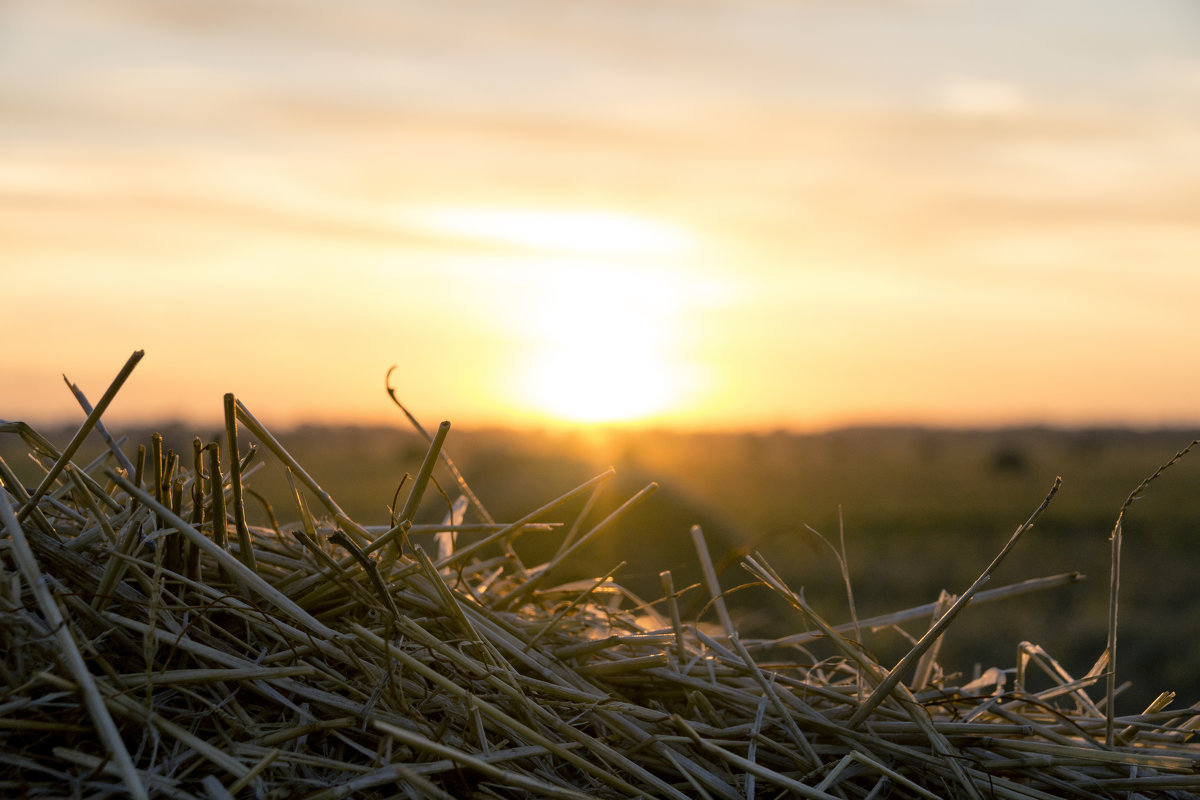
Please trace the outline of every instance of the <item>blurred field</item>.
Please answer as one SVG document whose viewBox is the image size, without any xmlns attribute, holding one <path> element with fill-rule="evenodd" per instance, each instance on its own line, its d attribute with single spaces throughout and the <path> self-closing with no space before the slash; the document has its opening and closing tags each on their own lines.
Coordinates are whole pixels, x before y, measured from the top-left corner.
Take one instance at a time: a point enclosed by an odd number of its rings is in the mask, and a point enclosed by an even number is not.
<svg viewBox="0 0 1200 800">
<path fill-rule="evenodd" d="M 703 525 L 717 560 L 732 548 L 754 546 L 833 623 L 850 619 L 843 580 L 835 557 L 807 528 L 812 527 L 836 546 L 841 525 L 858 616 L 867 617 L 935 601 L 940 590 L 964 591 L 1042 500 L 1057 474 L 1064 485 L 1035 528 L 1001 567 L 991 586 L 1076 570 L 1088 579 L 1064 588 L 968 609 L 944 642 L 941 661 L 950 672 L 1013 665 L 1022 639 L 1041 644 L 1078 678 L 1105 648 L 1111 530 L 1121 504 L 1134 486 L 1194 438 L 1194 431 L 1017 429 L 980 432 L 873 427 L 814 434 L 693 434 L 610 431 L 570 432 L 452 431 L 446 449 L 496 519 L 516 518 L 613 465 L 618 472 L 588 516 L 595 520 L 652 480 L 661 488 L 595 544 L 579 551 L 575 577 L 593 577 L 627 560 L 616 579 L 649 601 L 661 596 L 659 572 L 671 568 L 678 588 L 699 579 L 688 531 L 691 524 Z M 1117 702 L 1121 713 L 1137 712 L 1163 689 L 1178 692 L 1177 705 L 1200 701 L 1200 602 L 1196 601 L 1194 577 L 1200 558 L 1200 457 L 1185 459 L 1156 482 L 1125 517 L 1118 678 L 1135 682 Z M 300 428 L 279 435 L 284 444 L 351 516 L 365 524 L 385 524 L 401 476 L 415 471 L 427 446 L 419 436 L 399 425 L 395 428 Z M 730 594 L 744 637 L 780 637 L 807 627 L 789 610 L 756 589 Z M 266 457 L 248 484 L 276 504 L 288 496 L 281 468 Z M 539 533 L 517 541 L 517 554 L 530 565 L 553 555 L 561 535 Z M 864 639 L 883 663 L 893 663 L 908 647 L 900 632 L 885 630 Z M 219 432 L 158 425 L 170 447 L 189 453 L 194 434 L 208 441 Z M 429 520 L 441 518 L 446 504 L 433 491 L 422 511 Z M 736 587 L 748 577 L 734 564 L 721 576 L 724 587 Z M 0 454 L 17 469 L 14 442 L 0 437 Z M 452 499 L 455 486 L 441 467 L 435 477 Z M 44 431 L 57 445 L 67 441 L 70 430 Z M 146 431 L 124 430 L 134 442 L 146 440 Z M 281 505 L 279 518 L 294 519 L 295 509 Z M 261 524 L 267 517 L 252 501 L 250 510 Z M 923 626 L 913 623 L 907 633 L 919 637 Z M 569 524 L 582 503 L 563 518 Z"/>
</svg>

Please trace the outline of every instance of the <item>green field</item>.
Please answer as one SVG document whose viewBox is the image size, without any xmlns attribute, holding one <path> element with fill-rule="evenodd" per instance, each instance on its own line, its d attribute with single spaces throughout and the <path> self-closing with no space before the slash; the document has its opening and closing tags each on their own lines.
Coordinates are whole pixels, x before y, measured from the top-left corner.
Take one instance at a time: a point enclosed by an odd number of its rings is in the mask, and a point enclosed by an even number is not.
<svg viewBox="0 0 1200 800">
<path fill-rule="evenodd" d="M 1041 645 L 1079 678 L 1103 651 L 1106 637 L 1111 533 L 1120 507 L 1133 487 L 1195 438 L 1192 431 L 1013 429 L 975 432 L 876 427 L 815 434 L 685 434 L 666 432 L 578 432 L 452 431 L 445 448 L 495 519 L 516 519 L 613 465 L 617 472 L 587 516 L 594 522 L 653 480 L 661 488 L 594 542 L 581 549 L 562 579 L 596 577 L 625 560 L 616 580 L 649 601 L 661 596 L 659 572 L 670 568 L 680 588 L 699 579 L 688 530 L 702 524 L 716 560 L 735 548 L 753 546 L 832 623 L 850 620 L 846 591 L 837 559 L 809 528 L 836 545 L 843 530 L 850 578 L 860 619 L 935 601 L 940 590 L 963 592 L 1045 496 L 1057 475 L 1064 485 L 1033 529 L 998 571 L 988 588 L 1058 573 L 1082 572 L 1084 582 L 970 609 L 949 631 L 940 659 L 949 672 L 1014 665 L 1022 639 Z M 1200 558 L 1200 455 L 1193 455 L 1164 474 L 1127 513 L 1122 568 L 1118 680 L 1134 683 L 1118 700 L 1121 713 L 1137 712 L 1163 689 L 1177 691 L 1176 705 L 1200 701 L 1200 607 L 1193 580 Z M 278 434 L 283 444 L 348 513 L 363 524 L 385 524 L 401 477 L 418 469 L 426 443 L 408 428 L 302 428 Z M 759 588 L 730 593 L 744 637 L 777 637 L 805 630 L 806 623 Z M 248 484 L 271 501 L 281 522 L 297 519 L 280 466 L 268 456 Z M 537 564 L 555 552 L 562 534 L 543 532 L 517 540 L 516 551 L 526 564 Z M 893 663 L 909 646 L 904 634 L 889 629 L 865 635 L 864 643 L 885 663 Z M 193 435 L 214 439 L 217 432 L 159 425 L 168 445 L 190 455 Z M 10 465 L 32 476 L 31 465 L 15 463 L 22 446 L 14 437 L 0 437 L 0 453 Z M 720 579 L 727 590 L 747 582 L 748 576 L 732 560 Z M 421 512 L 430 522 L 444 515 L 447 503 L 432 491 Z M 452 477 L 441 467 L 435 477 L 450 498 L 456 496 Z M 582 507 L 582 501 L 556 515 L 569 526 Z M 125 430 L 133 444 L 148 441 L 148 431 Z M 907 635 L 920 636 L 927 621 L 906 624 Z M 70 431 L 42 431 L 61 445 Z M 252 502 L 254 522 L 266 523 L 266 514 Z M 684 606 L 704 592 L 685 593 Z"/>
</svg>

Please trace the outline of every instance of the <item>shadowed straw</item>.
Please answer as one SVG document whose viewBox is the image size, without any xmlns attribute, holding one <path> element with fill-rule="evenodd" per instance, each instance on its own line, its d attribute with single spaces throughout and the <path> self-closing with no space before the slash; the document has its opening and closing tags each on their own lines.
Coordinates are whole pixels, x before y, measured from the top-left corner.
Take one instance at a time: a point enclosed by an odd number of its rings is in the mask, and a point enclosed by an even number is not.
<svg viewBox="0 0 1200 800">
<path fill-rule="evenodd" d="M 32 593 L 45 619 L 48 629 L 58 643 L 61 655 L 84 698 L 84 703 L 110 758 L 115 762 L 120 775 L 132 797 L 139 799 L 149 797 L 90 672 L 55 599 L 43 578 L 43 574 L 22 528 L 7 499 L 0 497 L 0 519 L 9 538 L 11 553 L 25 584 Z"/>
</svg>

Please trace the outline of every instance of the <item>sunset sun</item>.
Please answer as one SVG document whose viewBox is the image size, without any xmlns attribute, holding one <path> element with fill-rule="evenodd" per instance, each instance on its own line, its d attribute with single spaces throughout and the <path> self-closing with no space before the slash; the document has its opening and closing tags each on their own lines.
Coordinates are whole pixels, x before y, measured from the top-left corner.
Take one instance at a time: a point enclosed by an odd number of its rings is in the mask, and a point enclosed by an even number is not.
<svg viewBox="0 0 1200 800">
<path fill-rule="evenodd" d="M 672 303 L 666 287 L 632 269 L 610 264 L 560 263 L 546 276 L 536 324 L 536 342 L 531 346 L 525 394 L 530 405 L 550 417 L 572 422 L 630 422 L 664 410 L 677 401 L 680 388 L 670 350 L 677 307 Z"/>
<path fill-rule="evenodd" d="M 652 353 L 622 352 L 618 342 L 608 342 L 599 336 L 594 342 L 581 341 L 573 348 L 564 348 L 548 353 L 535 365 L 529 387 L 530 401 L 551 417 L 567 421 L 588 423 L 619 422 L 635 420 L 662 410 L 670 403 L 672 396 L 669 380 L 661 363 L 657 363 Z"/>
<path fill-rule="evenodd" d="M 566 423 L 636 422 L 671 413 L 683 399 L 686 383 L 678 356 L 690 284 L 697 283 L 687 262 L 695 254 L 694 236 L 686 229 L 646 217 L 604 210 L 461 206 L 412 209 L 402 219 L 428 233 L 457 240 L 470 248 L 464 258 L 480 268 L 489 264 L 496 292 L 489 313 L 501 313 L 520 339 L 521 353 L 510 391 L 514 406 L 525 414 Z"/>
</svg>

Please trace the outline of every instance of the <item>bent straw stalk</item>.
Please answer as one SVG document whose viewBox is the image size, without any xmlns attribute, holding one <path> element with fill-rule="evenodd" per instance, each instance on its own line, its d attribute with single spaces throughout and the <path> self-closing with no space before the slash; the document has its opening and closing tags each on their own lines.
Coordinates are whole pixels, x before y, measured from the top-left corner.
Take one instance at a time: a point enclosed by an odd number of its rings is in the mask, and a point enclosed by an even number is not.
<svg viewBox="0 0 1200 800">
<path fill-rule="evenodd" d="M 476 496 L 461 473 L 445 451 L 440 451 L 438 455 L 451 473 L 460 489 L 484 522 L 490 524 L 494 522 L 489 512 Z M 385 377 L 385 385 L 386 391 L 393 403 L 398 407 L 409 422 L 428 442 L 433 443 L 433 438 L 410 411 L 399 399 L 390 381 L 392 373 L 398 368 L 393 364 L 388 370 Z"/>
<path fill-rule="evenodd" d="M 408 532 L 411 528 L 416 511 L 427 487 L 440 452 L 450 428 L 450 423 L 444 420 L 432 441 L 400 515 L 399 524 L 370 543 L 364 550 L 364 554 L 369 554 L 380 548 L 387 548 L 382 555 L 384 561 L 390 563 L 399 556 L 399 549 L 393 545 L 398 540 L 406 541 Z"/>
</svg>

